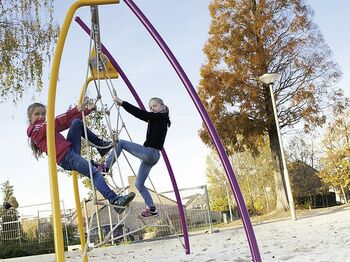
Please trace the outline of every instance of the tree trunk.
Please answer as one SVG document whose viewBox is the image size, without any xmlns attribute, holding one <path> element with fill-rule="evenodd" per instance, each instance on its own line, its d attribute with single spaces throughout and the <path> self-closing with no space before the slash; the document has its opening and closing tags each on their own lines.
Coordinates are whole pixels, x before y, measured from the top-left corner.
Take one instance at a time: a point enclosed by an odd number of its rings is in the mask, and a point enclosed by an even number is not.
<svg viewBox="0 0 350 262">
<path fill-rule="evenodd" d="M 275 181 L 276 201 L 276 205 L 275 210 L 278 211 L 286 211 L 289 209 L 289 205 L 285 188 L 285 184 L 282 173 L 283 171 L 281 157 L 279 148 L 279 144 L 278 137 L 276 129 L 273 129 L 268 132 L 269 136 L 270 145 L 271 153 L 273 161 L 274 177 Z"/>
<path fill-rule="evenodd" d="M 254 201 L 253 199 L 251 187 L 249 179 L 249 173 L 248 175 L 247 173 L 246 178 L 248 189 L 249 198 L 250 198 L 251 207 L 253 214 L 256 214 L 255 206 L 254 205 Z"/>
<path fill-rule="evenodd" d="M 263 186 L 262 188 L 264 195 L 266 206 L 267 213 L 271 212 L 270 211 L 270 207 L 269 202 L 268 195 L 266 191 L 266 188 Z"/>
<path fill-rule="evenodd" d="M 347 203 L 348 202 L 346 194 L 344 190 L 344 188 L 341 184 L 341 189 L 345 203 Z"/>
</svg>

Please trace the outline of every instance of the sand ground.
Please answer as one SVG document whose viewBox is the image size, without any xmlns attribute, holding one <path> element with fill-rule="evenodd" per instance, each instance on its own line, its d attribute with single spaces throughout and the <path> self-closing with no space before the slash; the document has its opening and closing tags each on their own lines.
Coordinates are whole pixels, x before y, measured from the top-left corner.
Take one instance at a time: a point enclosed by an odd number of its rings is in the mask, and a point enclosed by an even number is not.
<svg viewBox="0 0 350 262">
<path fill-rule="evenodd" d="M 298 261 L 339 262 L 350 261 L 350 205 L 332 208 L 322 209 L 305 216 L 299 216 L 297 222 L 287 218 L 282 220 L 254 223 L 253 226 L 258 244 L 262 261 Z M 223 229 L 211 234 L 197 234 L 190 237 L 191 254 L 186 255 L 181 243 L 177 238 L 99 248 L 92 250 L 89 254 L 89 261 L 105 262 L 110 261 L 178 261 L 219 261 L 230 261 L 239 262 L 252 261 L 244 230 L 241 226 L 232 228 Z M 50 262 L 55 260 L 54 254 L 1 260 L 3 262 L 25 261 L 30 262 L 39 261 Z M 82 261 L 80 251 L 65 252 L 66 261 L 74 262 Z"/>
</svg>

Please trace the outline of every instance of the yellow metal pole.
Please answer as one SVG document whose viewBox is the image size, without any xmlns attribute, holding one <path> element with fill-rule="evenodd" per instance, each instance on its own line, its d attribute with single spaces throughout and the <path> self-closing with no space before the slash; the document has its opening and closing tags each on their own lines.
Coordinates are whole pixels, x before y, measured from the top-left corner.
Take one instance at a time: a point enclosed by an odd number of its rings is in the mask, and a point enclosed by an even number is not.
<svg viewBox="0 0 350 262">
<path fill-rule="evenodd" d="M 81 208 L 79 193 L 78 182 L 78 177 L 77 179 L 78 173 L 75 171 L 72 172 L 73 184 L 75 199 L 76 209 L 78 224 L 78 230 L 79 230 L 81 246 L 82 254 L 84 254 L 85 245 L 86 243 L 84 226 L 83 225 L 83 220 Z M 85 255 L 83 259 L 84 262 L 87 262 L 88 260 L 87 253 L 85 253 Z"/>
<path fill-rule="evenodd" d="M 83 88 L 82 89 L 78 100 L 78 104 L 82 104 L 85 96 L 85 94 L 87 90 L 87 88 L 89 84 L 93 79 L 92 75 L 91 77 L 90 75 L 84 84 Z"/>
<path fill-rule="evenodd" d="M 86 243 L 84 226 L 82 213 L 81 208 L 80 197 L 78 183 L 78 174 L 76 171 L 72 171 L 74 172 L 71 172 L 73 181 L 73 185 L 75 201 L 77 215 L 78 225 L 78 230 L 79 230 L 81 246 L 82 254 L 86 253 L 85 254 L 82 261 L 87 262 L 88 260 L 87 253 L 84 252 Z M 86 80 L 82 89 L 79 97 L 78 104 L 82 104 L 88 85 L 93 79 L 91 76 Z"/>
<path fill-rule="evenodd" d="M 73 18 L 75 11 L 82 6 L 84 6 L 114 4 L 119 3 L 119 0 L 79 0 L 72 5 L 68 11 L 61 30 L 56 47 L 51 72 L 51 76 L 49 85 L 47 119 L 47 138 L 48 156 L 50 179 L 51 197 L 53 213 L 54 243 L 55 241 L 56 262 L 64 261 L 64 249 L 61 218 L 57 173 L 57 167 L 55 141 L 55 124 L 54 120 L 55 110 L 55 102 L 57 82 L 60 63 L 64 45 L 68 32 L 69 27 Z"/>
</svg>

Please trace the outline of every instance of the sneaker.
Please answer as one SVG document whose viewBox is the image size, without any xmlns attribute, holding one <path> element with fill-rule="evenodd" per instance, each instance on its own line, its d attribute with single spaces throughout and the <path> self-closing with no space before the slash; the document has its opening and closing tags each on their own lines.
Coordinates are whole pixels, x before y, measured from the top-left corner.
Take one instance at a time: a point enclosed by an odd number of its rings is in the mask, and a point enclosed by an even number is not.
<svg viewBox="0 0 350 262">
<path fill-rule="evenodd" d="M 157 217 L 159 215 L 157 210 L 156 209 L 153 211 L 152 212 L 149 208 L 147 209 L 141 213 L 141 216 L 144 218 L 153 217 Z"/>
<path fill-rule="evenodd" d="M 102 158 L 104 156 L 111 150 L 112 146 L 113 148 L 113 143 L 111 142 L 107 142 L 105 141 L 101 144 L 103 145 L 99 145 L 99 146 L 104 148 L 97 148 L 97 150 Z"/>
<path fill-rule="evenodd" d="M 114 207 L 115 211 L 119 214 L 123 213 L 124 209 L 125 211 L 125 206 L 126 206 L 135 198 L 136 194 L 134 192 L 130 192 L 130 193 L 124 196 L 119 196 L 112 204 L 120 207 Z"/>
</svg>

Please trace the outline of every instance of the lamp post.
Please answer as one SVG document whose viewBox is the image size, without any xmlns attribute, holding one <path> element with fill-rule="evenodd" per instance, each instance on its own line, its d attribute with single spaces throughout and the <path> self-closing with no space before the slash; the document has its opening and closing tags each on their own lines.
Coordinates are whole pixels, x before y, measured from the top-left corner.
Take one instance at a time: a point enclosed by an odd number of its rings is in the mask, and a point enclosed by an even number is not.
<svg viewBox="0 0 350 262">
<path fill-rule="evenodd" d="M 286 189 L 289 202 L 290 210 L 293 221 L 297 219 L 296 216 L 293 197 L 290 182 L 289 173 L 288 171 L 284 153 L 282 141 L 280 132 L 280 128 L 277 113 L 276 105 L 272 87 L 274 83 L 280 75 L 276 74 L 269 74 L 267 73 L 259 77 L 259 80 L 265 84 L 268 85 L 271 98 L 274 117 L 276 125 L 277 133 L 281 155 L 281 157 L 283 168 L 283 173 L 285 181 Z"/>
</svg>

